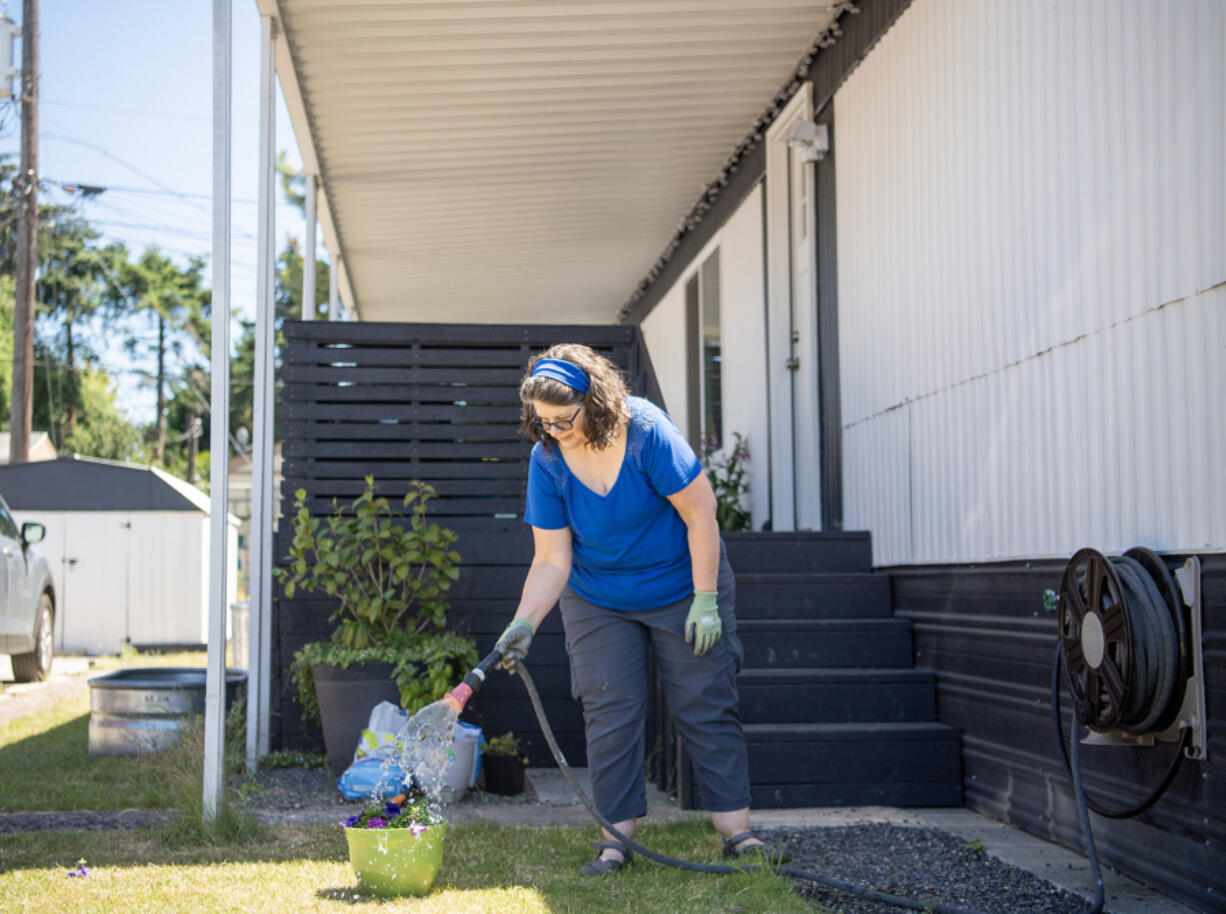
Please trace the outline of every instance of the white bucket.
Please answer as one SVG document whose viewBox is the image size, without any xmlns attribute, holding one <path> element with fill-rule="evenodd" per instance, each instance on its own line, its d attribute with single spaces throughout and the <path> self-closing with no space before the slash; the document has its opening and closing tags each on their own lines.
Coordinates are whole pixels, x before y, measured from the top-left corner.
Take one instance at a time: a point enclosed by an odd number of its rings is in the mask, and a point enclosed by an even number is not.
<svg viewBox="0 0 1226 914">
<path fill-rule="evenodd" d="M 462 723 L 457 724 L 455 736 L 451 750 L 451 757 L 442 774 L 440 792 L 443 803 L 457 802 L 474 782 L 474 770 L 477 747 L 482 735 L 481 728 Z"/>
</svg>

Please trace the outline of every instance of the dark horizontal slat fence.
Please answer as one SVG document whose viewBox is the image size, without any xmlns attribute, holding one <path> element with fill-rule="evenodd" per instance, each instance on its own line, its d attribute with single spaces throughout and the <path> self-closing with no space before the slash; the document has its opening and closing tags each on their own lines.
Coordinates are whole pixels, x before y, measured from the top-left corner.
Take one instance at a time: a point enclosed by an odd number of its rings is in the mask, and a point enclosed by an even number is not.
<svg viewBox="0 0 1226 914">
<path fill-rule="evenodd" d="M 458 531 L 462 574 L 452 589 L 449 627 L 473 635 L 481 655 L 490 650 L 514 610 L 532 553 L 532 536 L 521 520 L 530 446 L 519 434 L 518 386 L 528 356 L 556 342 L 587 343 L 627 371 L 634 392 L 661 404 L 660 393 L 637 328 L 620 326 L 414 324 L 286 322 L 281 413 L 283 436 L 283 519 L 277 532 L 276 556 L 283 560 L 292 536 L 289 526 L 296 490 L 305 489 L 312 514 L 328 514 L 333 500 L 352 501 L 370 474 L 390 500 L 402 495 L 415 478 L 431 483 L 440 496 L 430 504 L 429 519 Z M 319 727 L 305 722 L 284 677 L 294 652 L 305 643 L 328 637 L 334 602 L 306 594 L 289 601 L 278 591 L 274 607 L 274 710 L 271 742 L 286 749 L 321 746 Z M 560 621 L 554 612 L 533 642 L 531 669 L 562 748 L 573 764 L 585 764 L 581 714 L 572 694 Z M 512 729 L 529 740 L 533 765 L 552 763 L 521 683 L 510 676 L 494 675 L 470 705 L 470 716 L 492 736 Z M 663 716 L 655 709 L 652 718 L 662 726 Z"/>
</svg>

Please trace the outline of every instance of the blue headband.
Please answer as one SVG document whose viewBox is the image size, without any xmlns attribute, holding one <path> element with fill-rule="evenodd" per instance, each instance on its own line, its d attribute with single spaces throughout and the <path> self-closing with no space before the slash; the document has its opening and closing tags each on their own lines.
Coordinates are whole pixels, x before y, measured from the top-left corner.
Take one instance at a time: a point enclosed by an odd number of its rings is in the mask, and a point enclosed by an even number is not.
<svg viewBox="0 0 1226 914">
<path fill-rule="evenodd" d="M 536 363 L 531 373 L 533 377 L 541 376 L 556 380 L 568 386 L 581 393 L 586 393 L 590 385 L 590 380 L 586 372 L 579 366 L 566 360 L 550 358 L 543 358 Z"/>
</svg>

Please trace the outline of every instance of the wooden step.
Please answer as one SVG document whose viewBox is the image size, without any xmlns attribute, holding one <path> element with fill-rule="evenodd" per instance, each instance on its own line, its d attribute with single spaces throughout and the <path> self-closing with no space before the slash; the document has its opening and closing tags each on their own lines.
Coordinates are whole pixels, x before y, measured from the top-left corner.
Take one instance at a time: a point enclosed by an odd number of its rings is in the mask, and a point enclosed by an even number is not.
<svg viewBox="0 0 1226 914">
<path fill-rule="evenodd" d="M 887 576 L 868 573 L 737 573 L 736 611 L 738 618 L 753 619 L 792 618 L 887 618 L 891 616 L 889 581 Z"/>
<path fill-rule="evenodd" d="M 936 723 L 903 723 L 745 725 L 744 730 L 749 760 L 752 805 L 757 808 L 875 804 L 907 806 L 961 804 L 960 733 L 954 728 Z"/>
<path fill-rule="evenodd" d="M 882 619 L 825 620 L 821 619 L 738 620 L 737 633 L 744 646 L 743 668 L 872 668 L 909 667 L 913 665 L 911 623 L 905 619 Z"/>
<path fill-rule="evenodd" d="M 935 679 L 931 672 L 911 669 L 742 669 L 737 679 L 741 719 L 745 724 L 933 721 L 935 717 Z"/>
<path fill-rule="evenodd" d="M 836 531 L 832 532 L 727 532 L 722 534 L 731 566 L 737 573 L 780 572 L 870 572 L 872 567 L 871 538 L 867 531 Z"/>
</svg>

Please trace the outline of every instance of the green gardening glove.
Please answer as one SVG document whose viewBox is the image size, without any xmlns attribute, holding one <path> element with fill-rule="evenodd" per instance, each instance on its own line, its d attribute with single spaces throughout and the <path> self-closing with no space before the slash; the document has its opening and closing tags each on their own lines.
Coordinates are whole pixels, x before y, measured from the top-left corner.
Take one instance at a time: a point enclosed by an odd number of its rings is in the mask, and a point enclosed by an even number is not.
<svg viewBox="0 0 1226 914">
<path fill-rule="evenodd" d="M 696 591 L 685 624 L 685 642 L 694 644 L 694 655 L 703 656 L 720 639 L 722 632 L 722 623 L 718 612 L 717 593 Z"/>
<path fill-rule="evenodd" d="M 515 618 L 500 636 L 495 648 L 503 654 L 496 664 L 498 668 L 513 672 L 516 662 L 522 662 L 525 658 L 536 630 L 534 625 L 525 618 Z"/>
</svg>

